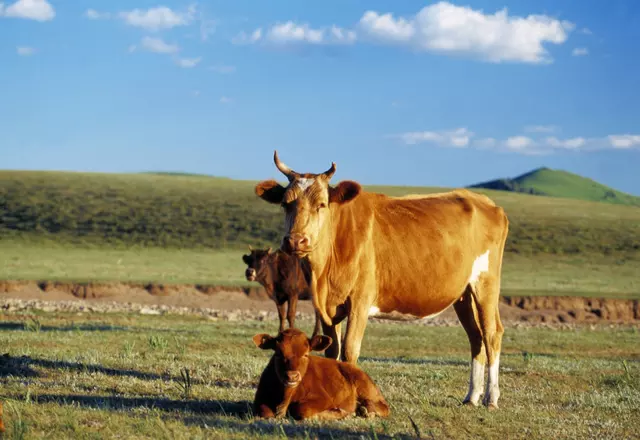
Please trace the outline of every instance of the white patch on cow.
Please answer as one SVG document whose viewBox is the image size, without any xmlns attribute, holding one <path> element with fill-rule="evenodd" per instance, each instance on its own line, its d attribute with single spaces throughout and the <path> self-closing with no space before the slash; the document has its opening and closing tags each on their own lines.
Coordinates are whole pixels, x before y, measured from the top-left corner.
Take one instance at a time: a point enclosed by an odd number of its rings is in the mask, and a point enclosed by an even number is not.
<svg viewBox="0 0 640 440">
<path fill-rule="evenodd" d="M 368 316 L 373 316 L 377 315 L 380 311 L 379 307 L 373 306 L 369 308 Z"/>
<path fill-rule="evenodd" d="M 303 191 L 304 191 L 312 185 L 315 181 L 315 179 L 311 178 L 299 178 L 296 182 L 297 186 Z"/>
<path fill-rule="evenodd" d="M 485 395 L 485 404 L 492 404 L 496 406 L 500 395 L 498 380 L 499 382 L 499 370 L 500 358 L 498 354 L 494 361 L 494 363 L 489 366 L 489 372 L 487 385 Z"/>
<path fill-rule="evenodd" d="M 485 365 L 474 358 L 471 363 L 471 370 L 470 375 L 469 390 L 467 395 L 465 398 L 465 402 L 467 401 L 471 402 L 475 406 L 477 406 L 481 395 L 484 383 L 484 377 Z"/>
<path fill-rule="evenodd" d="M 488 272 L 489 268 L 489 255 L 490 251 L 488 250 L 483 254 L 476 258 L 472 266 L 471 275 L 469 279 L 469 284 L 475 284 L 478 280 L 481 274 Z"/>
</svg>

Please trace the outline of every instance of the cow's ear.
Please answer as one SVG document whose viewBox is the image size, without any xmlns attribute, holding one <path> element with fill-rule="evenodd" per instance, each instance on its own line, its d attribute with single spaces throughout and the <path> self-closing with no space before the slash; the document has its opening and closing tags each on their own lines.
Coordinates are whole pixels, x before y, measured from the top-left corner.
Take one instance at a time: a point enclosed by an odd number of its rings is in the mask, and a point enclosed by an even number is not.
<svg viewBox="0 0 640 440">
<path fill-rule="evenodd" d="M 335 187 L 329 187 L 329 197 L 330 203 L 337 203 L 339 204 L 346 203 L 354 199 L 360 194 L 361 190 L 361 186 L 359 183 L 352 181 L 342 181 Z"/>
<path fill-rule="evenodd" d="M 242 259 L 245 264 L 250 264 L 250 256 L 245 254 L 245 255 L 242 256 Z"/>
<path fill-rule="evenodd" d="M 267 334 L 257 334 L 252 338 L 255 345 L 260 348 L 264 350 L 271 349 L 275 349 L 275 338 L 274 338 Z"/>
<path fill-rule="evenodd" d="M 282 202 L 286 190 L 287 189 L 274 180 L 268 180 L 260 182 L 256 185 L 255 190 L 255 194 L 264 200 L 270 203 L 279 204 Z"/>
<path fill-rule="evenodd" d="M 324 335 L 315 335 L 309 340 L 309 344 L 312 351 L 322 351 L 326 350 L 330 346 L 332 342 L 332 338 L 328 336 Z"/>
</svg>

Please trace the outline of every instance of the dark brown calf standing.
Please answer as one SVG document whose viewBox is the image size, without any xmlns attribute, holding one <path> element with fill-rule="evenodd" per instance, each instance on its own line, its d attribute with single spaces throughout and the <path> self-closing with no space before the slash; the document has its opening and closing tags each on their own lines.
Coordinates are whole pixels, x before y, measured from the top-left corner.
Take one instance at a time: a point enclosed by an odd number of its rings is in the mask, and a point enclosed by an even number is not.
<svg viewBox="0 0 640 440">
<path fill-rule="evenodd" d="M 260 349 L 271 349 L 275 351 L 261 376 L 254 402 L 254 414 L 259 417 L 271 418 L 285 416 L 287 412 L 296 420 L 312 418 L 321 419 L 340 419 L 355 413 L 368 417 L 380 416 L 386 418 L 389 414 L 389 406 L 378 388 L 367 374 L 355 365 L 325 357 L 309 356 L 310 350 L 322 351 L 332 344 L 330 336 L 316 335 L 308 339 L 303 332 L 297 329 L 287 329 L 274 338 L 266 334 L 258 334 L 252 339 Z"/>
<path fill-rule="evenodd" d="M 286 311 L 286 317 L 290 328 L 294 328 L 297 305 L 300 294 L 310 296 L 308 280 L 310 276 L 310 269 L 306 261 L 280 251 L 271 252 L 271 248 L 265 249 L 254 249 L 250 248 L 250 255 L 243 255 L 243 260 L 248 267 L 245 272 L 246 280 L 259 282 L 276 304 L 280 321 L 279 332 L 284 331 L 285 307 L 288 307 Z M 313 335 L 320 333 L 320 321 L 317 315 Z"/>
</svg>

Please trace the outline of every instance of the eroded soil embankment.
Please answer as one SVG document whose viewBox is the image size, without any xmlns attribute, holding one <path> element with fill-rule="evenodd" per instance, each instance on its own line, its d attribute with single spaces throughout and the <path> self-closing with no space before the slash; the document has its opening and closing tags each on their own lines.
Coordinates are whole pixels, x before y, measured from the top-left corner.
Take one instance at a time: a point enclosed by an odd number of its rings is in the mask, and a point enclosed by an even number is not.
<svg viewBox="0 0 640 440">
<path fill-rule="evenodd" d="M 36 281 L 0 281 L 0 298 L 31 299 L 53 301 L 65 301 L 77 299 L 100 302 L 105 301 L 187 307 L 198 307 L 225 310 L 237 309 L 274 311 L 274 305 L 262 287 L 243 288 L 211 285 L 109 282 L 111 283 L 83 283 Z M 640 323 L 640 301 L 598 298 L 535 296 L 505 296 L 501 298 L 500 311 L 503 320 L 549 323 L 586 323 L 607 322 Z M 313 309 L 310 301 L 299 302 L 298 310 L 304 313 L 312 313 Z M 443 314 L 455 318 L 455 312 L 451 308 Z M 394 315 L 389 318 L 402 319 L 402 315 Z"/>
</svg>

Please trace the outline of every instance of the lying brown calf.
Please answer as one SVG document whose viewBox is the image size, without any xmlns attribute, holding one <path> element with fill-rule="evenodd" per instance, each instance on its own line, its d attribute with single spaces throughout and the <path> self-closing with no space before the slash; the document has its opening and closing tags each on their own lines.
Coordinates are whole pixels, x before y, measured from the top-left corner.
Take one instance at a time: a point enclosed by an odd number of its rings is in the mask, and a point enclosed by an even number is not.
<svg viewBox="0 0 640 440">
<path fill-rule="evenodd" d="M 297 329 L 287 329 L 274 338 L 266 334 L 255 335 L 252 340 L 260 349 L 270 349 L 275 351 L 261 376 L 254 401 L 254 414 L 259 417 L 282 417 L 288 412 L 296 420 L 312 418 L 323 419 L 340 419 L 357 412 L 362 416 L 371 417 L 377 416 L 385 417 L 389 415 L 389 407 L 382 394 L 369 376 L 355 365 L 325 357 L 309 356 L 310 350 L 323 351 L 333 343 L 329 336 L 316 335 L 309 339 L 303 332 Z"/>
<path fill-rule="evenodd" d="M 310 296 L 307 277 L 311 271 L 306 261 L 278 250 L 271 252 L 271 248 L 265 249 L 250 249 L 250 255 L 243 255 L 243 260 L 248 267 L 245 272 L 246 279 L 250 281 L 256 281 L 262 285 L 276 304 L 278 311 L 280 323 L 279 332 L 284 331 L 285 306 L 287 306 L 286 316 L 290 328 L 294 328 L 297 304 L 299 296 Z M 321 321 L 316 316 L 314 335 L 320 333 Z"/>
</svg>

